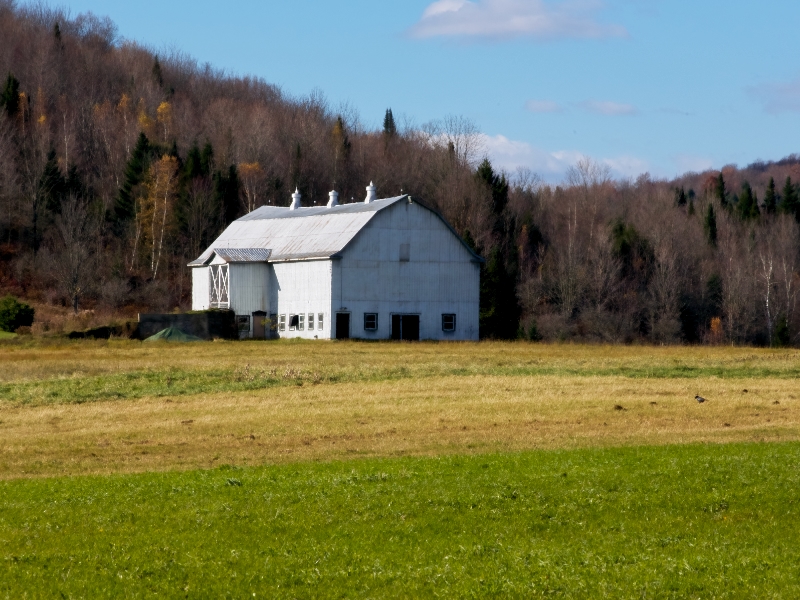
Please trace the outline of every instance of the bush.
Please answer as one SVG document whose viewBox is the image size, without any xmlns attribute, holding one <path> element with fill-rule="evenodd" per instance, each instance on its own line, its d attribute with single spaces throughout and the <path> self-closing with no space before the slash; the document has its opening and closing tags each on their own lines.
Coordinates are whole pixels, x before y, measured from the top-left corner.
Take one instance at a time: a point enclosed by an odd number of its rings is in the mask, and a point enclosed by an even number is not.
<svg viewBox="0 0 800 600">
<path fill-rule="evenodd" d="M 4 298 L 0 299 L 0 330 L 8 332 L 13 332 L 22 327 L 30 327 L 34 319 L 34 309 L 28 305 L 20 302 L 15 298 L 11 296 L 7 296 Z"/>
</svg>

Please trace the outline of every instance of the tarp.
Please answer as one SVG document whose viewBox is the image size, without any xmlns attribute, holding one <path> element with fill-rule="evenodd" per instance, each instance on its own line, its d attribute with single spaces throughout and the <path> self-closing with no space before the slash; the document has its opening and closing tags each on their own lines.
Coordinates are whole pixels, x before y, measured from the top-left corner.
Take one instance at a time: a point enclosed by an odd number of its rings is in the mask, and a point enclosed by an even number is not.
<svg viewBox="0 0 800 600">
<path fill-rule="evenodd" d="M 157 341 L 180 342 L 192 342 L 203 341 L 201 338 L 188 334 L 174 327 L 169 327 L 145 339 L 145 342 Z"/>
</svg>

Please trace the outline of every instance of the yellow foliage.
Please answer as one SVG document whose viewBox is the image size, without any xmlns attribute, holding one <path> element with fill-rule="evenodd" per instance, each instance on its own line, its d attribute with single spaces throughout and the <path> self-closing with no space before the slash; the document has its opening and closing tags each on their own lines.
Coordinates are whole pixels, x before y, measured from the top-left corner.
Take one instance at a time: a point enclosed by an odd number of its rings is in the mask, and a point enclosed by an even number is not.
<svg viewBox="0 0 800 600">
<path fill-rule="evenodd" d="M 170 130 L 172 122 L 172 108 L 169 102 L 163 101 L 157 109 L 157 120 L 163 129 L 163 138 L 165 142 L 168 140 Z"/>
<path fill-rule="evenodd" d="M 140 99 L 139 104 L 138 118 L 139 124 L 141 129 L 147 136 L 152 137 L 154 127 L 155 123 L 152 118 L 149 117 L 146 110 L 144 99 Z"/>
</svg>

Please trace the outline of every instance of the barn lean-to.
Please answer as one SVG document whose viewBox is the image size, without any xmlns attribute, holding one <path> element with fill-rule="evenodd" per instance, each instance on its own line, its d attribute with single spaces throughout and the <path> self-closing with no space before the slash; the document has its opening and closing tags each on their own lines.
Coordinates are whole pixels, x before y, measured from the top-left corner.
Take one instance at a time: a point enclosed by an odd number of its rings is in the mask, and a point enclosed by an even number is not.
<svg viewBox="0 0 800 600">
<path fill-rule="evenodd" d="M 370 183 L 364 202 L 339 205 L 337 192 L 330 192 L 327 206 L 301 207 L 299 192 L 294 193 L 291 207 L 262 206 L 232 223 L 202 255 L 188 265 L 192 268 L 192 309 L 227 308 L 235 312 L 241 337 L 400 339 L 478 340 L 480 266 L 484 260 L 472 251 L 440 214 L 408 195 L 377 200 L 375 187 Z"/>
</svg>

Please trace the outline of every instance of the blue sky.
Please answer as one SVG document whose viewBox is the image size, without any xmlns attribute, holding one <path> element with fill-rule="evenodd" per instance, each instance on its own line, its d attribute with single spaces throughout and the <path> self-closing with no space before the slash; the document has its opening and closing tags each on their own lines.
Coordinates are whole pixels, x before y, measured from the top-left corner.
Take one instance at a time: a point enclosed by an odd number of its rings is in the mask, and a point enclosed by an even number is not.
<svg viewBox="0 0 800 600">
<path fill-rule="evenodd" d="M 687 171 L 780 158 L 800 150 L 800 33 L 800 2 L 715 0 L 433 0 L 323 2 L 311 0 L 155 1 L 70 0 L 65 4 L 74 16 L 86 10 L 113 18 L 122 36 L 158 49 L 175 48 L 232 73 L 258 75 L 296 97 L 321 89 L 333 107 L 346 103 L 357 110 L 365 126 L 378 128 L 388 106 L 401 121 L 417 126 L 452 114 L 467 117 L 483 132 L 484 149 L 495 164 L 510 171 L 525 165 L 553 183 L 561 179 L 566 168 L 584 154 L 609 165 L 615 177 L 626 178 L 649 172 L 656 177 L 670 177 Z"/>
</svg>

